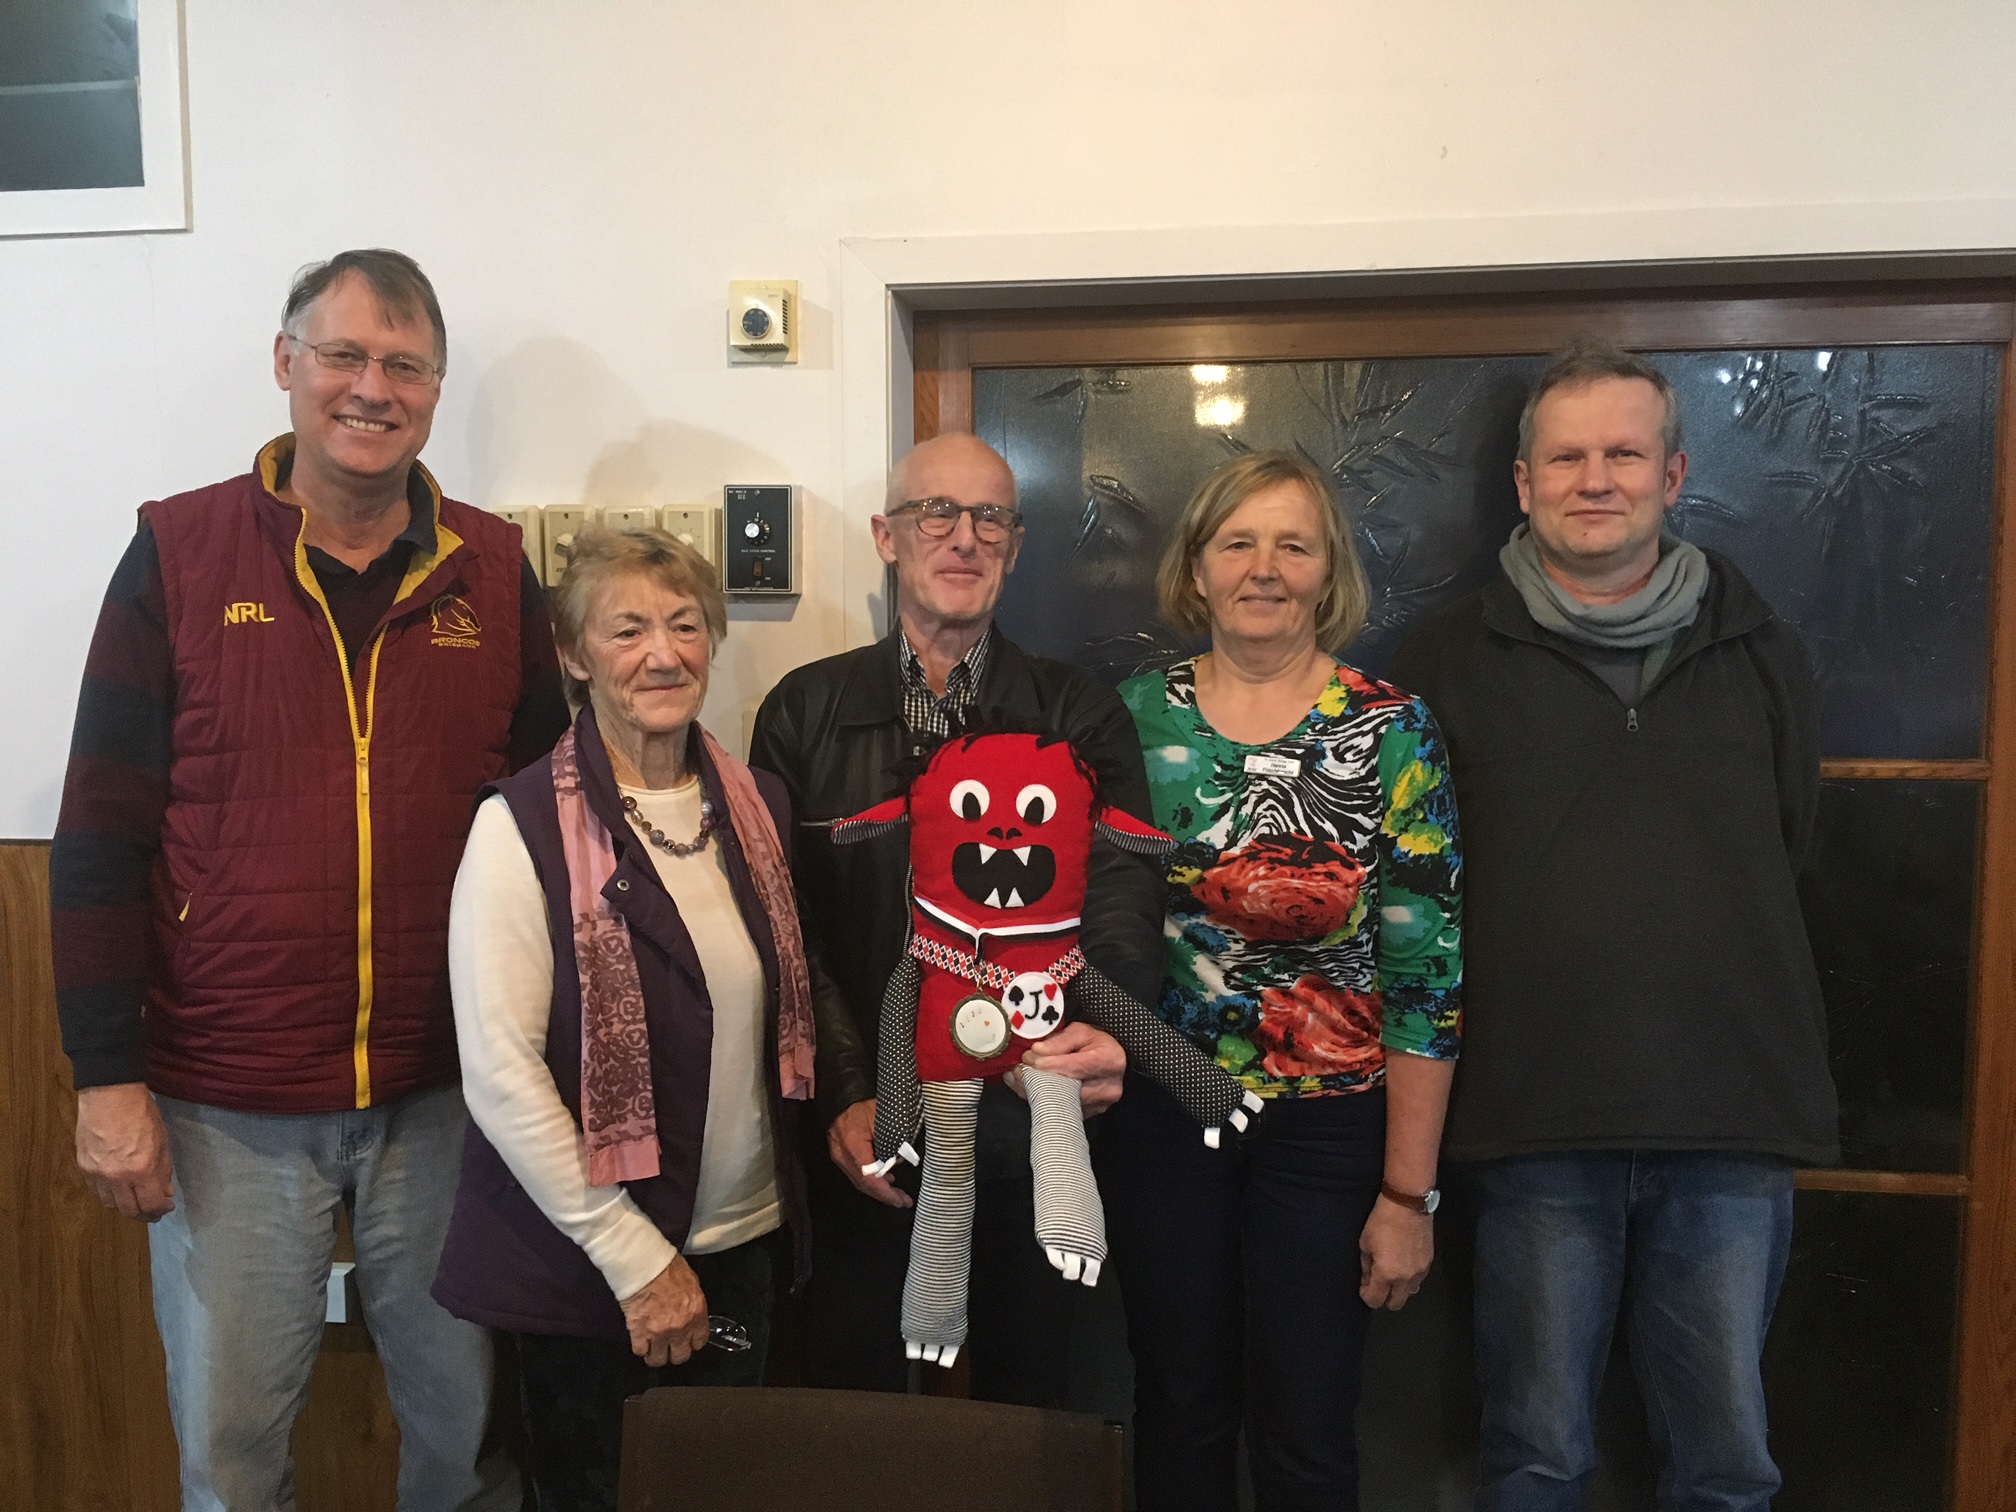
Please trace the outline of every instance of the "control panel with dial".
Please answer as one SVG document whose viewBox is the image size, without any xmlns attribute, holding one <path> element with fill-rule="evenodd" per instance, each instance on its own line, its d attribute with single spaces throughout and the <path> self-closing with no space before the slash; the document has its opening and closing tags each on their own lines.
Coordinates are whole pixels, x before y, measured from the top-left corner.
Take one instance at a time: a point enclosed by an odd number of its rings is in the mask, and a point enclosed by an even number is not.
<svg viewBox="0 0 2016 1512">
<path fill-rule="evenodd" d="M 797 579 L 797 489 L 791 485 L 727 485 L 723 495 L 724 590 L 733 595 L 793 595 L 801 591 Z"/>
</svg>

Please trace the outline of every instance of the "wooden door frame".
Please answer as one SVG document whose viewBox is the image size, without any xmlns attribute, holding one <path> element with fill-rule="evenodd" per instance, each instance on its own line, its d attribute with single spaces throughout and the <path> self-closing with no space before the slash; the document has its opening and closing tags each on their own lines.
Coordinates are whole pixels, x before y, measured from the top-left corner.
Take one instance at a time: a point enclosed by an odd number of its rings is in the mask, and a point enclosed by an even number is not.
<svg viewBox="0 0 2016 1512">
<path fill-rule="evenodd" d="M 975 368 L 1101 366 L 1545 354 L 1574 332 L 1594 333 L 1640 351 L 1974 343 L 2002 346 L 1987 688 L 1981 759 L 1962 761 L 1828 761 L 1825 777 L 1978 780 L 1984 784 L 1976 892 L 1962 1174 L 1835 1170 L 1799 1172 L 1800 1189 L 1963 1198 L 1955 1348 L 1955 1419 L 1949 1503 L 1954 1512 L 1999 1512 L 2016 1504 L 2016 930 L 1995 925 L 2016 916 L 2016 458 L 2016 279 L 1971 279 L 1726 289 L 1672 288 L 1596 297 L 1562 294 L 1396 297 L 1256 304 L 915 312 L 912 348 L 914 438 L 972 429 Z"/>
</svg>

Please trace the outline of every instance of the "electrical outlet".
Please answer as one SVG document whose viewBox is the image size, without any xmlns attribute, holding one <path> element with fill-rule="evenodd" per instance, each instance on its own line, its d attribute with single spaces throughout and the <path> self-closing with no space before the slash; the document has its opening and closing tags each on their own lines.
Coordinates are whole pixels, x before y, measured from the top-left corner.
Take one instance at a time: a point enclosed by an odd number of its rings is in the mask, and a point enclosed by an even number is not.
<svg viewBox="0 0 2016 1512">
<path fill-rule="evenodd" d="M 713 565 L 718 575 L 721 571 L 720 510 L 706 506 L 696 506 L 691 508 L 667 507 L 662 511 L 662 528 L 675 538 L 694 548 Z"/>
<path fill-rule="evenodd" d="M 548 505 L 542 510 L 543 520 L 546 570 L 544 580 L 549 587 L 557 584 L 567 565 L 575 535 L 593 521 L 594 511 L 582 506 Z"/>
<path fill-rule="evenodd" d="M 619 508 L 603 508 L 600 512 L 600 523 L 613 529 L 653 529 L 659 526 L 659 509 L 649 506 Z"/>
<path fill-rule="evenodd" d="M 542 514 L 537 506 L 513 506 L 493 509 L 492 514 L 520 526 L 523 536 L 524 553 L 533 566 L 535 575 L 544 580 L 544 544 Z"/>
</svg>

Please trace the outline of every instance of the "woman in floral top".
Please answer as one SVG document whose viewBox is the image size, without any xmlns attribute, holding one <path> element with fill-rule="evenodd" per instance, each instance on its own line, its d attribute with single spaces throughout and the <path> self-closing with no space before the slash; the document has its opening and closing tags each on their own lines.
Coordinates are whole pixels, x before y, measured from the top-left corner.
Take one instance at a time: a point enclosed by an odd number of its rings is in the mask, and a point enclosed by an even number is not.
<svg viewBox="0 0 2016 1512">
<path fill-rule="evenodd" d="M 1167 864 L 1168 971 L 1158 1012 L 1268 1103 L 1238 1148 L 1207 1149 L 1171 1098 L 1136 1078 L 1105 1124 L 1101 1170 L 1136 1366 L 1137 1497 L 1142 1510 L 1234 1508 L 1237 1436 L 1245 1428 L 1257 1506 L 1356 1507 L 1355 1413 L 1362 1348 L 1372 1308 L 1400 1308 L 1418 1289 L 1431 1263 L 1436 1157 L 1460 1030 L 1460 865 L 1453 793 L 1439 732 L 1422 702 L 1339 663 L 1325 648 L 1348 643 L 1362 625 L 1368 591 L 1323 473 L 1293 454 L 1249 454 L 1216 470 L 1192 498 L 1163 562 L 1158 584 L 1164 614 L 1181 629 L 1211 631 L 1210 653 L 1122 685 L 1145 752 L 1158 825 L 1180 842 Z"/>
</svg>

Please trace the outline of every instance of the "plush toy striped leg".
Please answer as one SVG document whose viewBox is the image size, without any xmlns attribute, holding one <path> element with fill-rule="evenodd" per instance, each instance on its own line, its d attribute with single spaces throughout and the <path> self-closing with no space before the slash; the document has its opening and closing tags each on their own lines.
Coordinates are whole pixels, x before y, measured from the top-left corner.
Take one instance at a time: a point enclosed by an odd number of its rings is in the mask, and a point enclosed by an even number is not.
<svg viewBox="0 0 2016 1512">
<path fill-rule="evenodd" d="M 873 1142 L 877 1160 L 863 1168 L 870 1175 L 885 1176 L 900 1157 L 915 1166 L 919 1159 L 914 1144 L 923 1116 L 914 1042 L 922 974 L 918 961 L 906 955 L 893 971 L 881 1009 L 877 1056 L 877 1108 Z"/>
<path fill-rule="evenodd" d="M 1067 984 L 1066 993 L 1073 1012 L 1089 1024 L 1113 1036 L 1126 1049 L 1130 1065 L 1167 1089 L 1203 1126 L 1204 1143 L 1216 1149 L 1220 1143 L 1222 1125 L 1242 1134 L 1263 1106 L 1263 1101 L 1187 1040 L 1089 965 Z"/>
<path fill-rule="evenodd" d="M 908 1356 L 950 1367 L 966 1334 L 971 1235 L 975 1196 L 975 1137 L 982 1084 L 981 1080 L 923 1083 L 922 1102 L 926 1139 L 902 1309 L 902 1328 Z"/>
<path fill-rule="evenodd" d="M 1031 1146 L 1036 1236 L 1050 1261 L 1068 1281 L 1078 1280 L 1095 1287 L 1107 1251 L 1102 1205 L 1090 1165 L 1078 1082 L 1054 1073 L 1023 1068 L 1022 1081 L 1031 1112 Z"/>
</svg>

